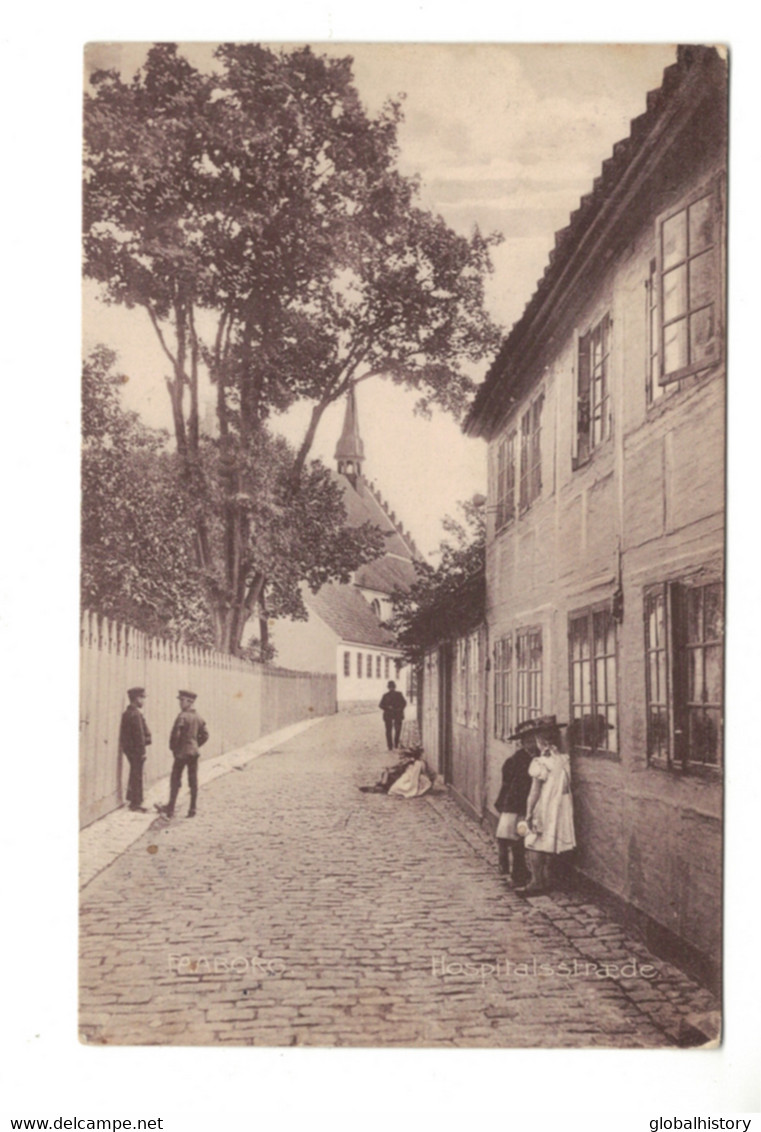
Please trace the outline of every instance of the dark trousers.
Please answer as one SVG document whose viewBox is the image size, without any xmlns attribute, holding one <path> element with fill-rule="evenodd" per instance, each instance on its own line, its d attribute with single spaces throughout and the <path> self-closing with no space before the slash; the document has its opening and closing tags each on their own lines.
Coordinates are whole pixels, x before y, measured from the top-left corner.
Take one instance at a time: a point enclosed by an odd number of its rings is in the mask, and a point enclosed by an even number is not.
<svg viewBox="0 0 761 1132">
<path fill-rule="evenodd" d="M 133 806 L 141 806 L 143 802 L 143 769 L 145 761 L 145 756 L 135 755 L 126 755 L 130 765 L 130 769 L 126 795 L 126 800 Z"/>
<path fill-rule="evenodd" d="M 400 735 L 403 719 L 399 717 L 384 714 L 384 720 L 388 750 L 399 747 Z"/>
<path fill-rule="evenodd" d="M 178 794 L 181 785 L 183 770 L 187 767 L 188 784 L 190 789 L 190 809 L 195 811 L 198 788 L 198 755 L 179 756 L 175 755 L 170 781 L 170 798 L 168 808 L 169 813 L 173 813 Z"/>
</svg>

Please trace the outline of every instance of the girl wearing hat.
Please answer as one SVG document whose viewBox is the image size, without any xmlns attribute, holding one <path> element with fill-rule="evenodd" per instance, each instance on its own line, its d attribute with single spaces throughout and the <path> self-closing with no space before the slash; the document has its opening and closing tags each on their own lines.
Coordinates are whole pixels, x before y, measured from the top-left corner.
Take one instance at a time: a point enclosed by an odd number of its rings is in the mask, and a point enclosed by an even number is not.
<svg viewBox="0 0 761 1132">
<path fill-rule="evenodd" d="M 525 840 L 529 867 L 532 875 L 531 883 L 518 891 L 527 896 L 545 892 L 550 885 L 550 864 L 552 856 L 569 851 L 575 847 L 575 840 L 571 791 L 570 758 L 558 750 L 559 728 L 554 716 L 547 716 L 533 721 L 538 753 L 529 766 L 528 773 L 532 781 L 526 809 Z"/>
</svg>

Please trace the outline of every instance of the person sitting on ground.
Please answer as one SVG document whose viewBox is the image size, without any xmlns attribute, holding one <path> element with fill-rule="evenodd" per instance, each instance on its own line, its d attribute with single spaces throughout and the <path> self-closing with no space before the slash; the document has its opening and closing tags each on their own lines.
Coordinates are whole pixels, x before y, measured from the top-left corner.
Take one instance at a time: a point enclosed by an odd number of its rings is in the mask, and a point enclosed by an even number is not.
<svg viewBox="0 0 761 1132">
<path fill-rule="evenodd" d="M 362 792 L 390 794 L 402 797 L 420 797 L 431 789 L 435 775 L 430 772 L 423 757 L 423 748 L 417 747 L 400 752 L 401 757 L 395 765 L 384 769 L 376 785 L 358 787 Z"/>
</svg>

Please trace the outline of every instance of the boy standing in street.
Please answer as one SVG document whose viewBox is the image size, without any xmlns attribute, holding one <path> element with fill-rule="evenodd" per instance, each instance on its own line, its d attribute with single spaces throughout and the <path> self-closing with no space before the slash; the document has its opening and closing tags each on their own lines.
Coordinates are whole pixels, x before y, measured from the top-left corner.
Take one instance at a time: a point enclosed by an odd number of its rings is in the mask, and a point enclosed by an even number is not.
<svg viewBox="0 0 761 1132">
<path fill-rule="evenodd" d="M 187 767 L 188 782 L 190 790 L 190 806 L 187 817 L 195 817 L 198 788 L 198 763 L 200 755 L 200 748 L 208 739 L 208 731 L 204 721 L 195 710 L 194 704 L 197 697 L 195 693 L 181 690 L 178 695 L 180 711 L 175 721 L 170 735 L 169 746 L 174 756 L 174 760 L 170 781 L 170 798 L 167 807 L 159 807 L 160 811 L 170 818 L 174 816 L 174 810 L 182 779 L 183 770 Z"/>
<path fill-rule="evenodd" d="M 135 687 L 128 690 L 129 705 L 122 714 L 119 738 L 119 751 L 129 761 L 130 769 L 126 798 L 132 812 L 146 812 L 143 802 L 143 773 L 147 746 L 151 744 L 151 735 L 142 712 L 146 696 L 145 687 Z"/>
</svg>

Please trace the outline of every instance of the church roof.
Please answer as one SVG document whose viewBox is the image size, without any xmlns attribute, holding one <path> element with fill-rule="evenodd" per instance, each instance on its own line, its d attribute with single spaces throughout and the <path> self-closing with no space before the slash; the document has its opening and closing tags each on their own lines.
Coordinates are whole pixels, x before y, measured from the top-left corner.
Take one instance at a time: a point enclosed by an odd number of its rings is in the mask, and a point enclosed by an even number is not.
<svg viewBox="0 0 761 1132">
<path fill-rule="evenodd" d="M 408 590 L 417 578 L 414 566 L 410 560 L 387 555 L 359 568 L 356 572 L 356 584 L 361 587 L 378 591 L 387 594 L 396 589 Z"/>
<path fill-rule="evenodd" d="M 385 543 L 386 553 L 398 556 L 409 561 L 421 556 L 411 536 L 397 519 L 395 513 L 389 510 L 381 495 L 374 486 L 360 475 L 356 477 L 356 485 L 345 476 L 333 471 L 333 478 L 343 490 L 343 501 L 346 508 L 348 525 L 355 527 L 365 522 L 369 522 L 379 527 L 387 536 Z"/>
<path fill-rule="evenodd" d="M 391 647 L 394 643 L 392 634 L 381 627 L 380 623 L 370 605 L 356 586 L 330 583 L 321 587 L 317 594 L 307 593 L 305 599 L 307 604 L 343 641 L 380 647 Z"/>
<path fill-rule="evenodd" d="M 335 454 L 340 468 L 342 461 L 355 460 L 356 472 L 350 476 L 337 471 L 330 472 L 334 481 L 341 489 L 349 527 L 358 527 L 365 523 L 379 527 L 385 536 L 383 554 L 377 559 L 360 567 L 356 572 L 354 582 L 346 585 L 335 583 L 325 584 L 316 595 L 308 591 L 303 594 L 306 605 L 344 642 L 392 649 L 395 643 L 393 635 L 382 627 L 380 619 L 362 593 L 362 588 L 390 596 L 395 589 L 407 589 L 417 580 L 413 560 L 421 557 L 414 541 L 373 484 L 363 477 L 358 462 L 364 458 L 364 446 L 360 436 L 355 397 L 352 389 L 348 397 L 343 429 Z"/>
</svg>

